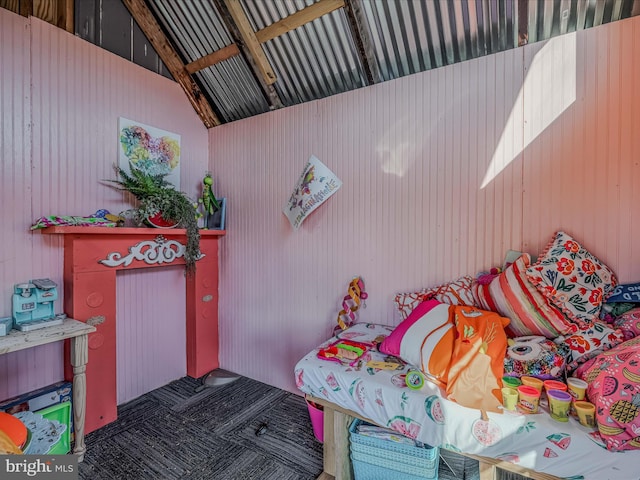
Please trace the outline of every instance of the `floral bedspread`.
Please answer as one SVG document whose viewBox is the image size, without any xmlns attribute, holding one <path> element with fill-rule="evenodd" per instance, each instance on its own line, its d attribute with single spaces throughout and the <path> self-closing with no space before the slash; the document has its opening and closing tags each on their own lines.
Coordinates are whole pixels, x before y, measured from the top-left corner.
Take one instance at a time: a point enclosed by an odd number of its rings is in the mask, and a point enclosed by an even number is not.
<svg viewBox="0 0 640 480">
<path fill-rule="evenodd" d="M 592 480 L 640 480 L 640 451 L 611 452 L 606 449 L 597 429 L 582 426 L 572 417 L 568 423 L 557 422 L 549 416 L 546 401 L 543 396 L 539 413 L 526 415 L 515 412 L 494 413 L 488 412 L 483 415 L 481 411 L 465 407 L 448 400 L 441 389 L 427 380 L 419 391 L 406 387 L 405 377 L 411 366 L 406 365 L 400 370 L 386 370 L 366 367 L 368 360 L 384 361 L 385 355 L 371 349 L 353 366 L 339 362 L 317 358 L 318 351 L 340 339 L 361 342 L 370 342 L 392 332 L 392 327 L 370 324 L 357 324 L 323 343 L 300 360 L 295 367 L 296 386 L 304 393 L 327 400 L 419 441 L 462 453 L 475 454 L 499 459 L 562 478 Z"/>
</svg>

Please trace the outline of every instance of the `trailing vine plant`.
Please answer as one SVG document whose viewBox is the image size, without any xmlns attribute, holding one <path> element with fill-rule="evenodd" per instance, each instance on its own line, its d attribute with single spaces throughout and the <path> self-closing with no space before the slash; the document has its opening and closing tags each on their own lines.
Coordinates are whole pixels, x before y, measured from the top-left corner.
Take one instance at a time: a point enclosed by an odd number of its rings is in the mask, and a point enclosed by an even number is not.
<svg viewBox="0 0 640 480">
<path fill-rule="evenodd" d="M 201 257 L 200 246 L 200 233 L 197 221 L 197 211 L 193 201 L 183 192 L 177 190 L 165 178 L 167 174 L 150 175 L 130 165 L 130 174 L 115 164 L 114 169 L 119 178 L 115 180 L 105 180 L 113 187 L 119 190 L 128 192 L 136 198 L 138 202 L 137 208 L 131 209 L 126 212 L 140 225 L 148 223 L 148 219 L 160 213 L 164 220 L 175 223 L 177 227 L 186 229 L 187 241 L 184 256 L 187 275 L 194 273 L 196 266 L 196 261 Z"/>
</svg>

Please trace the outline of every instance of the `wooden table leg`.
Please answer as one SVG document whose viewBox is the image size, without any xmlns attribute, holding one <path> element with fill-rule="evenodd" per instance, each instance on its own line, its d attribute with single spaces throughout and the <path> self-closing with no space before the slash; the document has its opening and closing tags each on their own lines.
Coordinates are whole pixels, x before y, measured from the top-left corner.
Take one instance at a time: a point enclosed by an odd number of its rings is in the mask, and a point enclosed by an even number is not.
<svg viewBox="0 0 640 480">
<path fill-rule="evenodd" d="M 324 473 L 334 478 L 336 474 L 335 461 L 334 423 L 334 410 L 324 406 L 323 413 L 324 418 L 323 423 L 324 427 L 323 428 L 324 437 L 323 448 L 323 461 Z"/>
<path fill-rule="evenodd" d="M 349 434 L 348 429 L 353 417 L 324 406 L 324 433 L 323 456 L 323 465 L 324 471 L 316 480 L 327 480 L 331 479 L 340 480 L 353 480 L 351 461 L 350 462 Z"/>
<path fill-rule="evenodd" d="M 479 461 L 480 476 L 480 480 L 495 480 L 495 473 L 496 471 L 495 466 L 487 462 Z"/>
<path fill-rule="evenodd" d="M 84 440 L 86 405 L 86 366 L 88 359 L 88 335 L 84 334 L 71 339 L 70 352 L 70 362 L 73 368 L 73 407 L 74 429 L 74 444 L 73 453 L 78 456 L 78 462 L 82 462 L 86 448 Z"/>
<path fill-rule="evenodd" d="M 334 425 L 334 441 L 335 463 L 335 480 L 353 480 L 352 469 L 350 458 L 350 451 L 349 434 L 348 430 L 353 417 L 349 416 L 338 411 L 334 411 L 333 415 Z"/>
</svg>

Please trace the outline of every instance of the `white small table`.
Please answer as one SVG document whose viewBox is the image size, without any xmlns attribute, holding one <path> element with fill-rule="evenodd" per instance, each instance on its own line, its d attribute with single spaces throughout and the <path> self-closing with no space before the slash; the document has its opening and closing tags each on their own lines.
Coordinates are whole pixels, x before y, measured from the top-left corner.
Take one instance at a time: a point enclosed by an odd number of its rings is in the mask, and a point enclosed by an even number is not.
<svg viewBox="0 0 640 480">
<path fill-rule="evenodd" d="M 86 366 L 88 359 L 88 334 L 97 331 L 95 327 L 73 319 L 65 319 L 63 324 L 41 328 L 33 331 L 23 332 L 12 329 L 8 335 L 0 337 L 0 355 L 67 339 L 71 339 L 70 362 L 73 368 L 73 395 L 74 441 L 73 453 L 78 456 L 78 461 L 82 463 L 86 449 L 84 441 L 85 415 L 86 409 Z"/>
</svg>

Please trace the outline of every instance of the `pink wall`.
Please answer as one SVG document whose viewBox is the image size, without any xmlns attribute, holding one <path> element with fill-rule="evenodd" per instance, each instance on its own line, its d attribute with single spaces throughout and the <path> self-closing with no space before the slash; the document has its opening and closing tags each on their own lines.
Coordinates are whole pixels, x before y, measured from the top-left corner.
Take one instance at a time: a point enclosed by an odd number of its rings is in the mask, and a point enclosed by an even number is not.
<svg viewBox="0 0 640 480">
<path fill-rule="evenodd" d="M 356 274 L 364 277 L 370 296 L 359 320 L 397 324 L 392 302 L 395 292 L 433 285 L 500 264 L 508 248 L 538 253 L 556 228 L 566 229 L 616 270 L 622 281 L 640 281 L 639 248 L 633 240 L 640 232 L 631 209 L 638 204 L 639 149 L 640 97 L 633 92 L 640 79 L 640 52 L 640 17 L 498 54 L 214 128 L 207 133 L 176 84 L 35 19 L 27 20 L 0 8 L 0 144 L 2 216 L 0 286 L 5 295 L 1 315 L 9 315 L 13 283 L 45 276 L 62 283 L 62 251 L 60 239 L 28 233 L 32 220 L 44 214 L 89 214 L 102 207 L 117 211 L 127 206 L 121 196 L 98 182 L 112 177 L 111 164 L 116 160 L 116 118 L 123 116 L 181 134 L 183 150 L 182 189 L 194 195 L 207 163 L 214 174 L 216 192 L 229 198 L 228 233 L 221 241 L 221 357 L 222 367 L 295 392 L 292 369 L 296 361 L 330 334 L 349 280 Z M 117 353 L 120 403 L 184 374 L 184 297 L 178 268 L 119 278 L 118 329 L 124 343 Z M 343 187 L 294 233 L 281 211 L 309 155 L 316 155 L 344 181 Z M 0 399 L 28 391 L 63 378 L 59 345 L 0 356 Z"/>
<path fill-rule="evenodd" d="M 634 18 L 510 51 L 408 77 L 210 129 L 210 162 L 218 194 L 229 197 L 228 233 L 221 243 L 221 363 L 225 368 L 295 392 L 292 367 L 307 352 L 330 335 L 349 281 L 356 275 L 364 277 L 369 295 L 366 309 L 359 312 L 359 320 L 394 325 L 399 321 L 392 302 L 396 292 L 418 289 L 500 265 L 508 248 L 538 254 L 556 229 L 565 229 L 613 268 L 623 282 L 640 281 L 640 249 L 637 245 L 640 227 L 632 212 L 639 201 L 640 98 L 635 91 L 640 79 L 640 18 Z M 309 155 L 316 155 L 343 180 L 342 188 L 306 220 L 295 233 L 281 211 Z"/>
<path fill-rule="evenodd" d="M 43 215 L 89 215 L 101 207 L 117 213 L 130 206 L 121 194 L 101 184 L 100 180 L 114 178 L 112 166 L 117 160 L 117 123 L 120 116 L 180 134 L 182 148 L 181 189 L 196 198 L 200 181 L 207 168 L 208 148 L 207 132 L 178 85 L 32 17 L 26 19 L 0 8 L 0 163 L 3 173 L 0 179 L 3 227 L 0 231 L 0 290 L 5 298 L 0 304 L 0 316 L 10 315 L 13 284 L 33 278 L 49 277 L 59 284 L 62 294 L 62 271 L 63 253 L 61 239 L 28 232 L 33 220 Z M 118 277 L 118 335 L 124 339 L 118 349 L 118 400 L 122 402 L 185 375 L 184 282 L 182 269 L 172 268 L 153 273 L 134 272 Z M 26 392 L 62 379 L 61 344 L 0 356 L 0 399 Z M 148 357 L 141 357 L 140 351 L 150 352 Z M 57 305 L 62 312 L 62 298 Z"/>
</svg>

